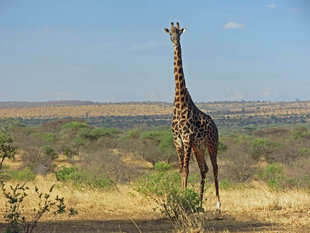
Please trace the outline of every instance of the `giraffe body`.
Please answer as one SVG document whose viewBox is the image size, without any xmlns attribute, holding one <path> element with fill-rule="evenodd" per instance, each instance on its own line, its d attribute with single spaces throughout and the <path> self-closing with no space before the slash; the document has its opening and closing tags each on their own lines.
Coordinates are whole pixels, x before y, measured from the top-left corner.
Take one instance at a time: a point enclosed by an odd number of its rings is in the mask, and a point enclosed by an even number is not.
<svg viewBox="0 0 310 233">
<path fill-rule="evenodd" d="M 190 152 L 193 151 L 201 173 L 201 182 L 200 199 L 202 203 L 206 173 L 209 171 L 204 157 L 206 148 L 208 150 L 213 169 L 217 200 L 217 208 L 219 211 L 221 206 L 219 197 L 218 180 L 217 151 L 218 149 L 218 131 L 216 126 L 211 117 L 199 110 L 192 100 L 190 95 L 186 87 L 183 70 L 181 53 L 180 36 L 186 29 L 179 29 L 179 22 L 175 28 L 173 23 L 171 23 L 171 29 L 165 29 L 166 32 L 170 34 L 170 38 L 174 45 L 174 64 L 175 86 L 174 113 L 171 125 L 174 142 L 179 160 L 179 167 L 182 179 L 183 188 L 187 188 L 187 179 L 189 171 Z"/>
</svg>

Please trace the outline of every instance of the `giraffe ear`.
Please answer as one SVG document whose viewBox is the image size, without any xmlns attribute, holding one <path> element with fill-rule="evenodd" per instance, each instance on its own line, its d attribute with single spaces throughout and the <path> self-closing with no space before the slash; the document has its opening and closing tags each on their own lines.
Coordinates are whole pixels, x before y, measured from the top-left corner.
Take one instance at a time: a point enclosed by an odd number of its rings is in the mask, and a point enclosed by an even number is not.
<svg viewBox="0 0 310 233">
<path fill-rule="evenodd" d="M 164 31 L 169 34 L 170 32 L 168 28 L 164 28 Z"/>
<path fill-rule="evenodd" d="M 180 34 L 184 33 L 186 30 L 186 28 L 182 28 L 180 31 Z"/>
</svg>

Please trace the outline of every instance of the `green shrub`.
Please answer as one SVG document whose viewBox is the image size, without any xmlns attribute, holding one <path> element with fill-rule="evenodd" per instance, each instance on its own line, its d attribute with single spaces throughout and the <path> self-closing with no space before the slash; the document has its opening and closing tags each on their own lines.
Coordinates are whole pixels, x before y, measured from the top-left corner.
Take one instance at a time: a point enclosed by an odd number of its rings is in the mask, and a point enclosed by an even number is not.
<svg viewBox="0 0 310 233">
<path fill-rule="evenodd" d="M 94 142 L 101 138 L 105 138 L 107 141 L 111 139 L 111 138 L 115 138 L 116 136 L 119 132 L 117 129 L 111 128 L 83 128 L 85 129 L 81 129 L 76 135 L 74 139 L 74 144 L 76 147 L 89 144 L 89 143 Z"/>
<path fill-rule="evenodd" d="M 310 148 L 300 148 L 300 150 L 298 151 L 300 151 L 302 155 L 306 156 L 310 156 Z"/>
<path fill-rule="evenodd" d="M 169 164 L 165 162 L 157 162 L 156 164 L 155 162 L 154 169 L 155 170 L 159 172 L 163 171 L 167 171 L 173 168 L 172 167 L 170 164 Z"/>
<path fill-rule="evenodd" d="M 42 139 L 46 142 L 54 142 L 56 139 L 55 135 L 54 135 L 50 133 L 43 133 L 42 135 Z"/>
<path fill-rule="evenodd" d="M 65 148 L 63 152 L 65 156 L 66 155 L 68 157 L 73 157 L 71 156 L 75 153 L 71 148 L 67 147 L 68 148 Z"/>
<path fill-rule="evenodd" d="M 74 173 L 76 172 L 76 168 L 72 167 L 63 167 L 56 172 L 56 177 L 58 181 L 64 181 L 73 180 Z"/>
<path fill-rule="evenodd" d="M 274 163 L 269 165 L 263 170 L 262 175 L 262 177 L 265 179 L 275 178 L 280 176 L 283 175 L 283 168 L 281 164 L 277 163 Z"/>
<path fill-rule="evenodd" d="M 304 126 L 297 126 L 292 130 L 291 139 L 294 141 L 300 141 L 302 140 L 310 137 L 310 132 L 309 134 L 308 128 L 307 128 Z"/>
<path fill-rule="evenodd" d="M 58 158 L 58 154 L 54 148 L 48 145 L 43 145 L 40 149 L 41 154 L 50 158 L 53 160 Z"/>
<path fill-rule="evenodd" d="M 125 141 L 131 139 L 139 139 L 141 131 L 141 130 L 137 128 L 137 129 L 130 130 L 125 133 L 120 139 L 121 141 Z"/>
<path fill-rule="evenodd" d="M 176 189 L 180 189 L 182 188 L 181 181 L 181 176 L 179 172 L 177 171 L 161 171 L 159 172 L 153 172 L 143 176 L 139 177 L 133 185 L 133 188 L 137 191 L 142 193 L 148 196 L 163 196 L 168 193 L 172 190 Z M 198 175 L 190 175 L 188 178 L 188 186 L 193 187 L 199 183 L 198 180 Z"/>
<path fill-rule="evenodd" d="M 110 189 L 115 184 L 114 181 L 109 178 L 104 174 L 103 173 L 98 175 L 97 174 L 93 175 L 88 173 L 86 170 L 80 169 L 73 167 L 63 167 L 56 172 L 56 177 L 58 181 L 72 181 L 74 185 L 76 185 L 79 187 L 88 187 L 93 188 Z"/>
<path fill-rule="evenodd" d="M 16 148 L 11 144 L 14 142 L 14 138 L 8 134 L 4 131 L 0 130 L 0 171 L 2 168 L 2 166 L 5 159 L 7 158 L 11 159 L 15 157 L 16 152 Z M 0 181 L 1 183 L 1 179 Z"/>
<path fill-rule="evenodd" d="M 300 180 L 289 177 L 285 175 L 284 170 L 282 165 L 278 163 L 274 163 L 269 165 L 264 169 L 261 171 L 260 176 L 267 184 L 271 189 L 281 189 L 297 187 L 299 186 Z"/>
<path fill-rule="evenodd" d="M 36 173 L 31 169 L 32 168 L 26 167 L 24 169 L 17 171 L 12 171 L 8 172 L 8 177 L 9 175 L 10 179 L 17 181 L 31 181 L 35 179 L 36 177 Z"/>
<path fill-rule="evenodd" d="M 267 161 L 271 161 L 272 159 L 273 158 L 269 155 L 277 149 L 281 147 L 282 145 L 281 143 L 269 141 L 267 138 L 258 138 L 252 141 L 252 158 L 257 160 L 264 156 Z"/>
<path fill-rule="evenodd" d="M 179 173 L 180 172 L 157 172 L 155 173 L 151 173 L 147 175 L 139 177 L 134 184 L 134 187 L 137 191 L 149 196 L 155 195 L 156 196 L 162 196 L 170 190 L 181 187 L 181 177 Z"/>
<path fill-rule="evenodd" d="M 85 122 L 72 121 L 70 122 L 69 122 L 65 124 L 61 127 L 62 129 L 73 130 L 78 130 L 86 128 L 90 128 L 89 127 Z"/>
<path fill-rule="evenodd" d="M 175 189 L 169 190 L 170 191 L 166 194 L 166 198 L 161 205 L 161 212 L 163 213 L 172 220 L 176 218 L 179 219 L 188 215 L 193 213 L 202 212 L 203 210 L 200 200 L 200 195 L 192 189 L 189 188 L 181 191 L 179 189 Z"/>
<path fill-rule="evenodd" d="M 174 155 L 176 154 L 175 147 L 173 141 L 173 137 L 172 133 L 170 129 L 166 127 L 160 127 L 145 131 L 140 134 L 140 139 L 154 143 L 157 147 L 158 150 L 168 155 Z"/>
</svg>

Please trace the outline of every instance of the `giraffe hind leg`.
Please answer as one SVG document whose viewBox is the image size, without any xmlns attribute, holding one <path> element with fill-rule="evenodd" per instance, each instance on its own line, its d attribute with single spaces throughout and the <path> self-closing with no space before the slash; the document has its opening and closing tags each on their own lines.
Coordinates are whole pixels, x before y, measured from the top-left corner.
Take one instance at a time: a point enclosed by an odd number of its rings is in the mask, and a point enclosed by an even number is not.
<svg viewBox="0 0 310 233">
<path fill-rule="evenodd" d="M 207 171 L 208 173 L 208 169 L 204 156 L 205 152 L 205 148 L 206 149 L 204 145 L 200 145 L 200 146 L 193 147 L 193 151 L 197 162 L 200 170 L 201 176 L 200 196 L 200 205 L 202 208 L 203 195 L 204 191 L 204 187 L 206 175 Z"/>
<path fill-rule="evenodd" d="M 218 173 L 217 156 L 217 151 L 218 147 L 217 143 L 212 144 L 208 143 L 207 145 L 210 158 L 213 169 L 214 182 L 215 186 L 217 201 L 216 207 L 219 212 L 221 212 L 221 205 L 219 193 L 218 177 Z"/>
</svg>

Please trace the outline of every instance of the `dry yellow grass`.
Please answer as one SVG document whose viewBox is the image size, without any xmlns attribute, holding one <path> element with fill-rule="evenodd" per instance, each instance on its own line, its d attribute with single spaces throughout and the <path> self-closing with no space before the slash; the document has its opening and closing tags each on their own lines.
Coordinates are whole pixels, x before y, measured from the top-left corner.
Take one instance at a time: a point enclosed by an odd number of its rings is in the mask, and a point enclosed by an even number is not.
<svg viewBox="0 0 310 233">
<path fill-rule="evenodd" d="M 72 220 L 84 220 L 141 219 L 147 220 L 159 218 L 162 215 L 157 211 L 152 210 L 157 206 L 155 201 L 149 199 L 133 190 L 129 185 L 118 185 L 115 189 L 110 191 L 90 190 L 79 190 L 56 181 L 55 176 L 51 174 L 47 176 L 38 176 L 35 181 L 26 184 L 30 187 L 29 196 L 24 204 L 24 211 L 30 214 L 37 201 L 34 197 L 34 186 L 38 186 L 41 191 L 47 192 L 51 185 L 55 183 L 57 184 L 54 190 L 54 193 L 64 197 L 67 202 L 68 206 L 72 206 L 78 210 L 79 214 Z M 238 190 L 221 190 L 222 204 L 222 216 L 228 216 L 235 221 L 240 222 L 257 221 L 263 223 L 270 223 L 272 226 L 277 225 L 288 227 L 290 229 L 310 226 L 310 195 L 307 191 L 298 190 L 272 191 L 262 183 L 254 182 L 250 187 Z M 215 215 L 215 205 L 216 201 L 213 188 L 210 188 L 205 195 L 208 199 L 204 203 L 204 207 L 206 211 L 206 217 L 212 219 Z M 6 201 L 2 195 L 0 198 L 0 222 L 4 222 L 3 216 Z M 15 184 L 11 182 L 7 184 Z M 48 220 L 47 216 L 44 220 Z M 65 217 L 60 218 L 65 220 Z"/>
<path fill-rule="evenodd" d="M 220 190 L 222 203 L 222 212 L 219 216 L 215 210 L 216 201 L 214 187 L 209 188 L 205 193 L 206 200 L 204 202 L 204 207 L 206 211 L 203 215 L 204 222 L 203 226 L 213 232 L 233 232 L 241 230 L 245 232 L 253 232 L 258 229 L 262 232 L 307 232 L 310 228 L 310 195 L 309 191 L 296 189 L 281 191 L 271 191 L 264 183 L 258 182 L 253 182 L 245 188 L 237 189 Z M 27 216 L 32 214 L 32 209 L 36 206 L 38 201 L 35 197 L 34 187 L 37 186 L 41 192 L 47 193 L 52 184 L 56 184 L 53 193 L 65 198 L 68 207 L 73 207 L 79 211 L 79 215 L 69 219 L 65 216 L 61 216 L 57 217 L 58 220 L 67 221 L 77 221 L 74 223 L 94 224 L 93 221 L 103 224 L 123 224 L 125 228 L 129 224 L 133 225 L 132 220 L 133 218 L 141 227 L 149 221 L 155 221 L 154 225 L 158 225 L 159 218 L 165 217 L 158 211 L 153 211 L 157 204 L 154 200 L 147 198 L 143 195 L 137 192 L 128 184 L 120 185 L 109 191 L 105 191 L 94 189 L 76 189 L 70 185 L 66 185 L 57 181 L 54 174 L 50 174 L 46 176 L 38 176 L 34 181 L 26 183 L 30 188 L 29 195 L 24 202 L 24 210 Z M 5 211 L 6 201 L 3 195 L 0 195 L 0 227 L 4 220 L 3 216 Z M 15 161 L 6 161 L 6 165 L 17 168 L 21 163 L 18 155 Z M 62 154 L 56 163 L 59 165 L 69 165 L 64 162 L 66 159 Z M 128 163 L 133 163 L 134 160 L 130 154 L 121 158 Z M 171 231 L 171 225 L 165 220 L 162 224 L 168 224 L 165 232 Z M 14 185 L 18 182 L 7 182 L 6 185 Z M 46 221 L 50 219 L 50 216 L 46 216 L 41 220 Z M 192 228 L 190 232 L 200 232 Z M 115 149 L 114 153 L 123 153 Z M 149 163 L 143 165 L 149 168 Z M 143 161 L 136 161 L 136 163 L 143 163 Z M 143 232 L 152 232 L 145 229 Z"/>
</svg>

